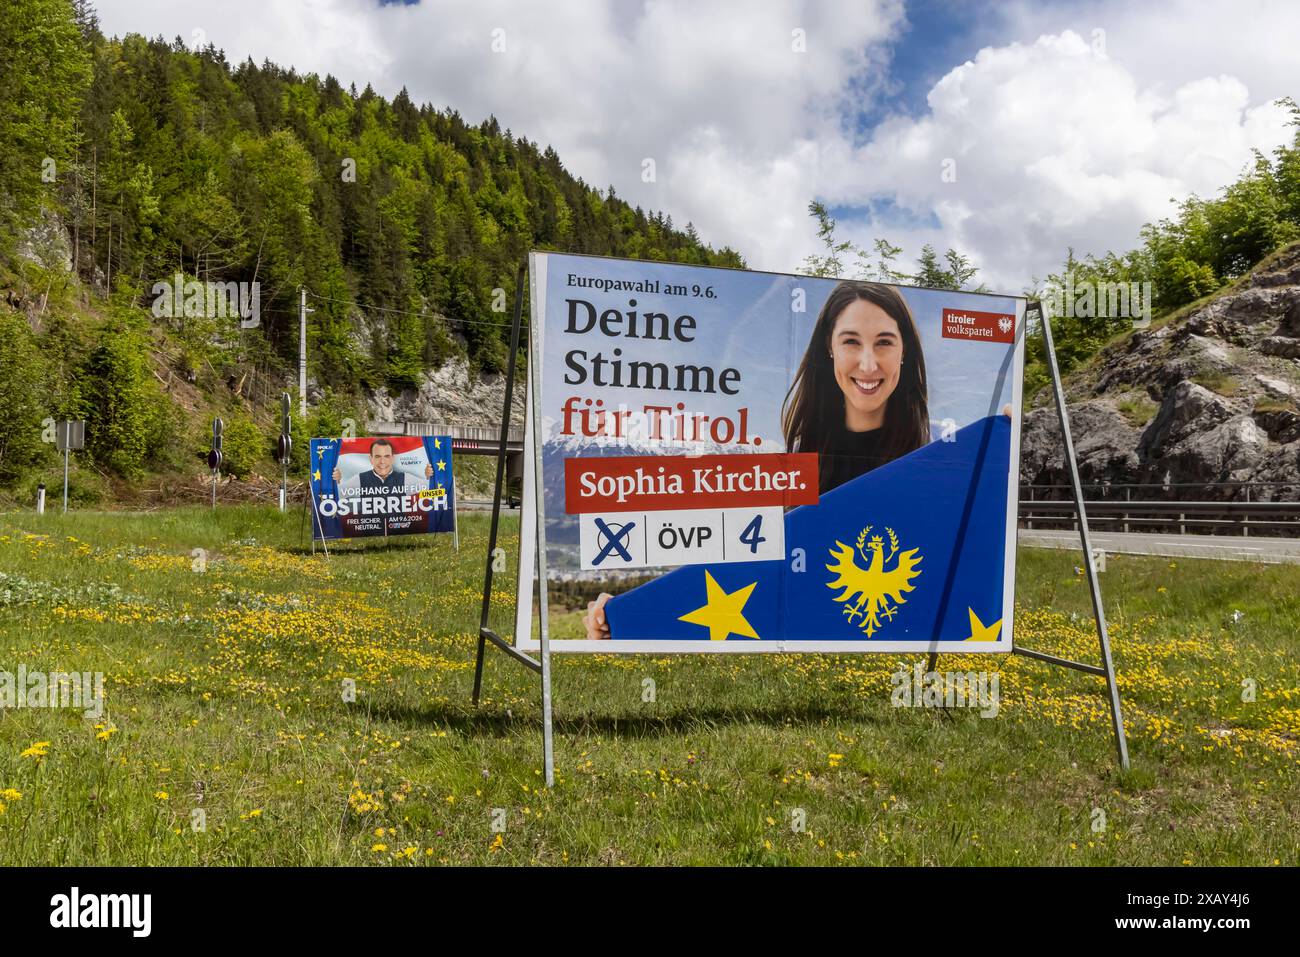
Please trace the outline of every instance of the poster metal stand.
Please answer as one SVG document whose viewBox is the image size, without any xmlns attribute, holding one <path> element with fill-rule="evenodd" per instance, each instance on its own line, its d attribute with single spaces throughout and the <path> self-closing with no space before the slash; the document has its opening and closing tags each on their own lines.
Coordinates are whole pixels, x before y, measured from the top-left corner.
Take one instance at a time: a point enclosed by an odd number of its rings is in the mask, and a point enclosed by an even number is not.
<svg viewBox="0 0 1300 957">
<path fill-rule="evenodd" d="M 1094 561 L 1086 510 L 1070 426 L 1068 412 L 1048 315 L 1041 302 L 1032 301 L 1027 304 L 1026 319 L 1035 312 L 1041 324 L 1045 348 L 1062 435 L 1065 461 L 1068 467 L 1071 488 L 1084 559 L 1083 564 L 1089 586 L 1102 661 L 1101 666 L 1068 660 L 1016 645 L 1014 633 L 1012 652 L 1033 659 L 1103 677 L 1106 683 L 1115 742 L 1121 767 L 1126 770 L 1130 767 L 1123 717 L 1111 651 L 1109 635 Z"/>
<path fill-rule="evenodd" d="M 309 502 L 314 521 L 314 527 L 310 539 L 311 555 L 315 555 L 317 537 L 315 532 L 320 531 L 320 539 L 326 558 L 330 557 L 327 544 L 316 506 L 316 502 L 311 487 L 310 476 L 305 483 L 302 517 L 300 521 L 300 544 L 306 516 L 309 510 Z"/>
<path fill-rule="evenodd" d="M 549 667 L 518 650 L 490 627 L 489 620 L 492 584 L 497 557 L 501 503 L 504 490 L 507 445 L 513 400 L 514 379 L 519 346 L 526 264 L 521 264 L 518 268 L 516 280 L 515 303 L 507 365 L 504 402 L 498 448 L 494 495 L 487 553 L 473 691 L 473 705 L 478 706 L 481 691 L 485 648 L 489 642 L 515 660 L 541 675 L 546 685 L 543 689 L 544 704 L 550 701 Z M 548 720 L 543 739 L 549 742 L 551 737 Z M 553 769 L 549 747 L 546 754 L 546 766 Z M 545 588 L 541 587 L 542 601 L 545 602 Z M 554 782 L 549 773 L 547 779 L 548 786 Z M 535 408 L 537 403 L 529 403 Z"/>
<path fill-rule="evenodd" d="M 1011 653 L 1053 665 L 1069 668 L 1105 678 L 1113 731 L 1120 766 L 1126 770 L 1130 767 L 1124 723 L 1111 651 L 1109 635 L 1092 548 L 1086 511 L 1063 388 L 1053 341 L 1049 318 L 1040 301 L 1029 301 L 1025 313 L 1026 321 L 1035 314 L 1041 325 L 1048 364 L 1063 440 L 1065 461 L 1068 467 L 1070 484 L 1084 558 L 1083 566 L 1087 577 L 1102 661 L 1100 666 L 1066 659 L 1017 645 L 1013 633 Z M 929 654 L 927 672 L 935 672 L 938 652 Z"/>
<path fill-rule="evenodd" d="M 522 263 L 517 272 L 515 299 L 492 512 L 481 611 L 472 702 L 477 708 L 481 692 L 485 650 L 489 642 L 542 677 L 543 756 L 547 786 L 554 786 L 553 727 L 544 532 L 540 527 L 531 546 L 537 548 L 537 571 L 540 624 L 540 661 L 518 650 L 490 627 L 491 590 L 496 559 L 501 506 L 506 466 L 506 448 L 512 408 L 515 370 L 522 319 L 525 267 Z M 1036 314 L 1041 326 L 1063 442 L 1101 655 L 1102 665 L 1074 661 L 1016 645 L 1014 633 L 1011 653 L 1036 660 L 1105 678 L 1114 737 L 1120 765 L 1126 771 L 1130 766 L 1123 718 L 1106 620 L 1093 555 L 1086 512 L 1065 398 L 1048 316 L 1040 301 L 1031 301 L 1026 305 L 1025 320 Z M 528 414 L 533 417 L 533 435 L 540 435 L 539 409 L 540 380 L 533 372 L 539 371 L 536 329 L 530 339 Z M 542 471 L 540 442 L 534 442 L 532 452 L 535 457 L 534 507 L 541 515 Z M 935 671 L 938 652 L 929 652 L 927 671 Z M 528 547 L 522 540 L 522 529 L 520 548 Z"/>
</svg>

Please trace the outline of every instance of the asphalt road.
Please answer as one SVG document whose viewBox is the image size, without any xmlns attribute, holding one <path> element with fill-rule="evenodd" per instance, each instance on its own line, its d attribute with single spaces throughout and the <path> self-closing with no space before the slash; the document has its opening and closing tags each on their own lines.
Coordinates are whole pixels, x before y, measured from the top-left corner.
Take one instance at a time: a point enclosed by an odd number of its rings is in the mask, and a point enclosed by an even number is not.
<svg viewBox="0 0 1300 957">
<path fill-rule="evenodd" d="M 1300 563 L 1300 539 L 1233 536 L 1178 535 L 1137 533 L 1091 532 L 1092 546 L 1114 553 L 1176 557 L 1185 557 L 1251 561 L 1270 563 Z M 1071 548 L 1078 550 L 1081 546 L 1078 531 L 1020 529 L 1018 543 L 1034 547 Z"/>
</svg>

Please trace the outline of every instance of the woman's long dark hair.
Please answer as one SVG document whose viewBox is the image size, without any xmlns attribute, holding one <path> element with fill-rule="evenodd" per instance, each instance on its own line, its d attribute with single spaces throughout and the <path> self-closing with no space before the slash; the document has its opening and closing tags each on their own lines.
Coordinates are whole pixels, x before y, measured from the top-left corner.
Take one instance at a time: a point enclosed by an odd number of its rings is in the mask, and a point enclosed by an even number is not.
<svg viewBox="0 0 1300 957">
<path fill-rule="evenodd" d="M 930 438 L 926 373 L 919 335 L 907 304 L 893 286 L 861 281 L 842 281 L 835 287 L 823 306 L 796 375 L 782 406 L 782 425 L 787 451 L 826 453 L 834 428 L 843 426 L 846 417 L 844 396 L 835 379 L 830 339 L 837 317 L 853 302 L 860 299 L 879 307 L 896 322 L 902 339 L 903 357 L 898 384 L 886 403 L 882 432 L 882 465 L 927 444 Z"/>
</svg>

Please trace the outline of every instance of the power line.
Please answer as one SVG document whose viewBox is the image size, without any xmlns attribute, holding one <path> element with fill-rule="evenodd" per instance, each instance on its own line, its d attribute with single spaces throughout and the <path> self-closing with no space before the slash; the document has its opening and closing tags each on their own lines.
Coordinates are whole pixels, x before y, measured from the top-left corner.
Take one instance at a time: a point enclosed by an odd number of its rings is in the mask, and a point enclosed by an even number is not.
<svg viewBox="0 0 1300 957">
<path fill-rule="evenodd" d="M 428 318 L 432 313 L 419 313 L 387 307 L 371 305 L 367 306 L 356 302 L 317 294 L 308 290 L 307 294 L 315 299 L 352 306 L 362 311 L 372 310 L 418 318 Z M 491 325 L 508 328 L 512 326 L 512 322 L 500 321 L 485 319 L 459 319 L 446 317 L 449 322 L 470 325 Z M 527 324 L 528 319 L 521 316 L 521 325 Z"/>
</svg>

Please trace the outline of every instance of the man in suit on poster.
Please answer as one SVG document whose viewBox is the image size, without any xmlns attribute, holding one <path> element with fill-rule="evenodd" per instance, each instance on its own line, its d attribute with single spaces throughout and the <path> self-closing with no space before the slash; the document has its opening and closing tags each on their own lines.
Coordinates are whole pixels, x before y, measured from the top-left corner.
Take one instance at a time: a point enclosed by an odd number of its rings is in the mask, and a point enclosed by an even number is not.
<svg viewBox="0 0 1300 957">
<path fill-rule="evenodd" d="M 372 468 L 359 474 L 358 479 L 362 493 L 370 493 L 388 491 L 402 491 L 410 480 L 407 473 L 394 468 L 395 453 L 392 443 L 385 439 L 378 439 L 371 443 L 369 454 Z M 426 464 L 424 474 L 426 480 L 434 475 L 432 464 Z M 340 482 L 342 478 L 341 470 L 336 467 L 333 471 L 334 482 Z"/>
</svg>

